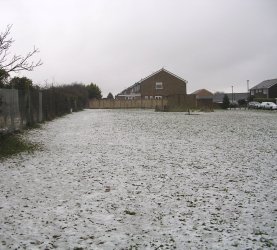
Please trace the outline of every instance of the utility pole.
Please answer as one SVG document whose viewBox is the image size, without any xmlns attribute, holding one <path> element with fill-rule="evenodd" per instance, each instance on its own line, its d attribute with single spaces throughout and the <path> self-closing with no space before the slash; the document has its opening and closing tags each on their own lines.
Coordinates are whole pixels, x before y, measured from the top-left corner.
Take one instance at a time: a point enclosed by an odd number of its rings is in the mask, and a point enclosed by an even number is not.
<svg viewBox="0 0 277 250">
<path fill-rule="evenodd" d="M 232 104 L 234 100 L 233 95 L 233 85 L 231 86 L 232 88 Z"/>
<path fill-rule="evenodd" d="M 248 101 L 250 101 L 250 97 L 249 86 L 249 80 L 247 80 L 247 89 L 248 97 Z"/>
<path fill-rule="evenodd" d="M 10 92 L 10 111 L 11 125 L 11 129 L 13 133 L 15 130 L 15 103 L 14 96 L 15 92 L 19 93 L 17 92 L 19 91 L 14 89 L 14 85 L 12 82 L 12 88 Z"/>
</svg>

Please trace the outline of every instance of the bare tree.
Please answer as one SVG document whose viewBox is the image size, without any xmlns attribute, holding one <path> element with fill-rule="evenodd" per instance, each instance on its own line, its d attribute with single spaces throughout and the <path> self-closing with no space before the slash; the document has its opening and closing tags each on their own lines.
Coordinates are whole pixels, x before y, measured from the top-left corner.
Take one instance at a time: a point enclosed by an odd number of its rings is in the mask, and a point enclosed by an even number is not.
<svg viewBox="0 0 277 250">
<path fill-rule="evenodd" d="M 7 73 L 12 72 L 17 72 L 25 70 L 27 71 L 31 71 L 36 67 L 40 66 L 42 64 L 41 60 L 37 61 L 38 62 L 30 61 L 30 60 L 32 56 L 39 52 L 39 50 L 38 49 L 34 47 L 32 51 L 27 53 L 25 56 L 17 55 L 13 55 L 10 59 L 9 54 L 9 50 L 11 47 L 14 41 L 12 38 L 9 38 L 10 33 L 12 26 L 13 25 L 8 25 L 5 31 L 0 34 L 0 70 L 3 70 L 7 72 Z"/>
</svg>

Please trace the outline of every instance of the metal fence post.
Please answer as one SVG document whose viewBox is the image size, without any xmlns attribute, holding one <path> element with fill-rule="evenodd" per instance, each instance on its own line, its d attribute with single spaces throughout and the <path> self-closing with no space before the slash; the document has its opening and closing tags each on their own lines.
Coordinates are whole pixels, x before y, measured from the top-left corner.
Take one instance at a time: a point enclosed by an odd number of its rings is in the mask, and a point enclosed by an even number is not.
<svg viewBox="0 0 277 250">
<path fill-rule="evenodd" d="M 42 122 L 43 118 L 42 113 L 42 93 L 43 92 L 39 91 L 39 122 Z"/>
</svg>

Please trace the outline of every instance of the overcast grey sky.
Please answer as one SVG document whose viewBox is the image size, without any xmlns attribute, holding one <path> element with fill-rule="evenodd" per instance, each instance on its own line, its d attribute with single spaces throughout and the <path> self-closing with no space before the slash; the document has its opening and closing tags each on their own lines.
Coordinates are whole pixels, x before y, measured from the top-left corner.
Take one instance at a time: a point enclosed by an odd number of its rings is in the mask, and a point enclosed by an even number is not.
<svg viewBox="0 0 277 250">
<path fill-rule="evenodd" d="M 44 64 L 33 72 L 20 74 L 31 78 L 37 84 L 43 85 L 46 80 L 50 83 L 61 84 L 65 83 L 80 82 L 87 84 L 93 82 L 99 85 L 104 95 L 111 91 L 115 95 L 123 89 L 163 67 L 188 81 L 188 93 L 201 88 L 205 88 L 213 92 L 218 91 L 231 92 L 232 84 L 235 92 L 246 91 L 246 80 L 250 79 L 250 87 L 266 79 L 277 78 L 277 0 L 95 0 L 0 0 L 0 31 L 4 30 L 8 24 L 13 24 L 12 35 L 15 41 L 11 52 L 23 54 L 31 50 L 34 45 L 40 49 L 40 53 L 37 58 L 41 58 Z"/>
</svg>

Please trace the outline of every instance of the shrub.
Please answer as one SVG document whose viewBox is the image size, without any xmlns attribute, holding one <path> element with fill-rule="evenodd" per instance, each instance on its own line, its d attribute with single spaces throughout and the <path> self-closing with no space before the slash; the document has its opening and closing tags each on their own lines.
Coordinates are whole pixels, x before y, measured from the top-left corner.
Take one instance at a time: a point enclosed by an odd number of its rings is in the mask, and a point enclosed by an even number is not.
<svg viewBox="0 0 277 250">
<path fill-rule="evenodd" d="M 228 109 L 230 105 L 230 103 L 229 98 L 227 94 L 225 94 L 223 98 L 222 108 L 224 109 Z"/>
</svg>

